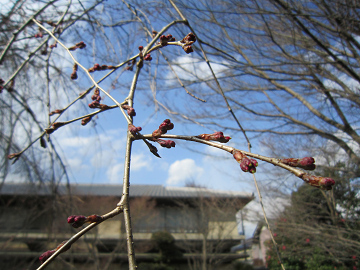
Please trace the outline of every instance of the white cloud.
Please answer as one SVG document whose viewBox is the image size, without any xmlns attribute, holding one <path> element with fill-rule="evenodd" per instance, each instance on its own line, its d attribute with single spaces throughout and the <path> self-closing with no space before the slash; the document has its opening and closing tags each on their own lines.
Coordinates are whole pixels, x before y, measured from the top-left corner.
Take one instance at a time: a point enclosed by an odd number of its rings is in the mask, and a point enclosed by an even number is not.
<svg viewBox="0 0 360 270">
<path fill-rule="evenodd" d="M 106 174 L 109 181 L 109 183 L 117 184 L 121 184 L 122 183 L 123 175 L 124 164 L 120 163 L 118 163 L 118 164 L 110 166 L 109 166 L 107 171 Z"/>
<path fill-rule="evenodd" d="M 195 179 L 196 180 L 200 178 L 200 177 L 203 173 L 204 169 L 196 165 L 195 161 L 192 159 L 184 159 L 182 160 L 178 160 L 171 164 L 168 172 L 169 176 L 165 183 L 168 185 L 175 185 L 182 184 L 187 180 Z"/>
<path fill-rule="evenodd" d="M 132 154 L 131 161 L 131 169 L 135 171 L 139 170 L 143 168 L 147 168 L 151 170 L 151 163 L 149 158 L 147 157 L 142 153 L 138 154 Z"/>
<path fill-rule="evenodd" d="M 213 79 L 212 74 L 206 62 L 201 60 L 197 59 L 190 55 L 185 55 L 177 58 L 173 61 L 173 66 L 174 70 L 177 74 L 181 80 L 192 80 L 197 78 L 204 80 Z M 225 62 L 221 63 L 222 64 L 216 63 L 211 63 L 212 68 L 214 72 L 218 75 L 228 69 L 225 65 Z M 176 79 L 175 75 L 170 71 L 167 75 L 168 79 Z"/>
</svg>

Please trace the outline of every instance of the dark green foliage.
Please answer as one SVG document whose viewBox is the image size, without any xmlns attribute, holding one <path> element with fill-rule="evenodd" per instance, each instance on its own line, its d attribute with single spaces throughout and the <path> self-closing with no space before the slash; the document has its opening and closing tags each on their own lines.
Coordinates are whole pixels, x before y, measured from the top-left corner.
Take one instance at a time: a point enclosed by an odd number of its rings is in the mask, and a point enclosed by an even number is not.
<svg viewBox="0 0 360 270">
<path fill-rule="evenodd" d="M 323 168 L 323 175 L 331 177 L 337 180 L 333 191 L 325 192 L 307 185 L 300 186 L 297 191 L 294 191 L 291 196 L 291 204 L 286 208 L 279 219 L 275 222 L 275 238 L 278 244 L 283 263 L 286 269 L 305 270 L 319 269 L 323 270 L 338 269 L 357 269 L 358 265 L 358 259 L 360 255 L 360 235 L 359 216 L 360 204 L 358 178 L 358 166 L 339 163 L 333 169 Z M 268 252 L 268 257 L 267 262 L 269 269 L 279 269 L 279 264 L 271 243 L 268 244 L 271 248 Z"/>
<path fill-rule="evenodd" d="M 155 263 L 140 263 L 138 267 L 138 270 L 174 270 L 174 268 L 166 265 L 165 264 Z"/>
<path fill-rule="evenodd" d="M 165 231 L 160 231 L 152 234 L 152 240 L 159 251 L 160 255 L 159 260 L 162 263 L 170 263 L 175 260 L 179 259 L 182 257 L 182 253 L 179 249 L 175 244 L 175 240 L 174 238 L 169 232 Z"/>
<path fill-rule="evenodd" d="M 247 263 L 243 262 L 234 262 L 233 265 L 233 269 L 236 270 L 254 270 L 254 267 L 251 265 Z"/>
</svg>

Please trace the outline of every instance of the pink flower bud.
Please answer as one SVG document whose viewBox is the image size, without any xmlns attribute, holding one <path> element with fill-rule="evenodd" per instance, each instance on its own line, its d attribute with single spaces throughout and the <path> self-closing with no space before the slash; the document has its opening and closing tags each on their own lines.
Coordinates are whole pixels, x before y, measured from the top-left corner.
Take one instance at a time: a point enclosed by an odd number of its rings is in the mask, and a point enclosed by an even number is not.
<svg viewBox="0 0 360 270">
<path fill-rule="evenodd" d="M 76 220 L 74 220 L 76 216 L 77 215 L 72 215 L 68 217 L 67 220 L 68 223 L 72 223 Z"/>
<path fill-rule="evenodd" d="M 158 139 L 157 142 L 163 147 L 168 148 L 175 147 L 175 142 L 171 140 L 164 140 Z"/>
<path fill-rule="evenodd" d="M 234 159 L 238 162 L 240 163 L 243 158 L 247 156 L 243 154 L 239 151 L 234 151 L 233 154 Z"/>
<path fill-rule="evenodd" d="M 146 54 L 146 56 L 144 58 L 145 61 L 151 61 L 152 59 L 151 55 L 150 54 Z"/>
<path fill-rule="evenodd" d="M 74 222 L 72 223 L 72 227 L 77 228 L 81 227 L 87 220 L 87 218 L 86 217 L 81 215 L 78 215 L 74 217 Z"/>
<path fill-rule="evenodd" d="M 143 129 L 140 127 L 135 127 L 134 125 L 130 124 L 128 125 L 128 129 L 132 135 L 136 136 L 138 132 L 139 132 Z"/>
<path fill-rule="evenodd" d="M 86 47 L 86 44 L 82 41 L 78 43 L 76 43 L 76 47 L 80 49 L 82 49 Z"/>
<path fill-rule="evenodd" d="M 310 157 L 306 157 L 301 159 L 295 158 L 291 158 L 281 159 L 280 161 L 285 164 L 294 167 L 298 167 L 307 170 L 314 170 L 316 167 L 314 163 L 316 163 L 315 162 L 314 158 Z"/>
<path fill-rule="evenodd" d="M 166 119 L 159 125 L 159 129 L 163 132 L 164 135 L 167 131 L 168 130 L 172 130 L 174 128 L 174 124 L 170 122 L 172 121 L 170 119 Z"/>
<path fill-rule="evenodd" d="M 196 37 L 191 31 L 188 35 L 183 38 L 180 42 L 183 43 L 188 43 L 192 42 L 192 43 L 196 42 Z"/>
<path fill-rule="evenodd" d="M 102 221 L 102 217 L 98 215 L 91 215 L 87 217 L 87 222 L 94 223 L 94 222 L 98 222 Z"/>
<path fill-rule="evenodd" d="M 77 73 L 76 71 L 73 71 L 70 77 L 72 80 L 76 80 L 78 78 Z"/>
<path fill-rule="evenodd" d="M 55 253 L 55 250 L 51 250 L 44 252 L 39 258 L 40 262 L 43 263 Z"/>
<path fill-rule="evenodd" d="M 94 101 L 89 104 L 88 103 L 89 108 L 93 109 L 101 107 L 100 106 L 100 105 L 99 101 L 95 100 Z"/>
<path fill-rule="evenodd" d="M 134 108 L 130 107 L 131 108 L 127 109 L 127 114 L 132 117 L 137 115 L 136 114 L 136 113 Z"/>
<path fill-rule="evenodd" d="M 19 158 L 21 154 L 19 153 L 12 153 L 14 154 L 10 154 L 6 157 L 11 160 L 11 159 L 18 158 Z"/>
<path fill-rule="evenodd" d="M 240 168 L 245 172 L 255 173 L 256 172 L 256 168 L 258 165 L 257 161 L 254 159 L 250 159 L 246 157 L 244 157 L 241 162 L 240 164 Z"/>
<path fill-rule="evenodd" d="M 90 116 L 83 118 L 81 122 L 81 125 L 85 126 L 87 124 L 91 121 L 92 117 Z"/>
<path fill-rule="evenodd" d="M 188 45 L 183 47 L 184 51 L 188 54 L 193 52 L 193 49 L 191 45 Z"/>
<path fill-rule="evenodd" d="M 140 52 L 141 51 L 143 50 L 143 46 L 139 46 L 138 48 Z"/>
<path fill-rule="evenodd" d="M 331 190 L 333 185 L 335 184 L 335 181 L 331 178 L 324 177 L 311 175 L 307 174 L 305 174 L 299 177 L 304 180 L 304 181 L 312 186 L 317 187 L 321 189 L 327 190 Z"/>
<path fill-rule="evenodd" d="M 52 125 L 53 128 L 56 129 L 65 125 L 65 123 L 63 122 L 54 122 Z"/>
</svg>

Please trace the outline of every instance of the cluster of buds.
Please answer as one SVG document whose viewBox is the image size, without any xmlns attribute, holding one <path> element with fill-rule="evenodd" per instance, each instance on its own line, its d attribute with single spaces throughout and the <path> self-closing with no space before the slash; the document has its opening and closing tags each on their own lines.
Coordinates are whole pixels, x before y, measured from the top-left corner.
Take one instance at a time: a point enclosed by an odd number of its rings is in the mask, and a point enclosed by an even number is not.
<svg viewBox="0 0 360 270">
<path fill-rule="evenodd" d="M 133 69 L 136 63 L 136 60 L 134 59 L 130 62 L 128 62 L 128 67 L 127 65 L 126 70 L 134 71 L 133 70 Z M 141 45 L 139 48 L 140 51 L 140 47 L 142 47 Z"/>
<path fill-rule="evenodd" d="M 173 38 L 171 34 L 167 34 L 169 35 L 164 36 L 166 35 L 161 35 L 160 38 L 160 43 L 162 46 L 166 46 L 168 43 L 169 42 L 174 42 L 175 40 L 174 36 Z"/>
<path fill-rule="evenodd" d="M 93 100 L 89 105 L 88 103 L 89 108 L 93 109 L 98 108 L 102 110 L 105 110 L 109 109 L 109 106 L 104 104 L 100 104 L 101 99 L 100 92 L 98 88 L 95 88 L 94 93 L 91 98 Z"/>
<path fill-rule="evenodd" d="M 175 147 L 175 142 L 171 140 L 164 140 L 157 138 L 164 134 L 166 134 L 168 130 L 172 130 L 174 128 L 174 124 L 168 119 L 165 119 L 159 126 L 159 128 L 154 131 L 153 130 L 152 137 L 153 137 L 152 140 L 157 142 L 161 145 L 160 146 L 167 148 Z"/>
<path fill-rule="evenodd" d="M 151 61 L 152 59 L 151 54 L 146 54 L 144 58 L 145 61 Z"/>
<path fill-rule="evenodd" d="M 78 65 L 75 63 L 73 67 L 73 71 L 70 77 L 72 80 L 75 80 L 79 77 L 77 75 Z"/>
<path fill-rule="evenodd" d="M 137 116 L 136 115 L 136 113 L 134 108 L 128 105 L 124 104 L 120 106 L 123 108 L 121 109 L 127 110 L 127 114 L 131 117 Z"/>
<path fill-rule="evenodd" d="M 249 158 L 244 154 L 239 151 L 235 151 L 237 150 L 233 151 L 233 156 L 235 160 L 239 163 L 240 163 L 240 167 L 242 171 L 246 172 L 255 173 L 256 171 L 256 167 L 258 166 L 258 162 L 254 159 L 251 159 Z"/>
<path fill-rule="evenodd" d="M 55 249 L 51 250 L 49 250 L 43 253 L 39 258 L 39 259 L 42 264 L 49 258 L 58 250 L 67 243 L 67 241 L 63 241 L 62 243 L 58 245 Z M 71 246 L 67 246 L 69 247 L 63 249 L 61 252 L 64 252 L 70 249 Z"/>
<path fill-rule="evenodd" d="M 53 27 L 57 27 L 57 24 L 54 22 L 50 21 L 46 21 L 47 24 Z"/>
<path fill-rule="evenodd" d="M 143 129 L 140 127 L 135 127 L 134 125 L 130 124 L 128 125 L 128 129 L 132 135 L 136 136 L 138 132 L 139 132 Z"/>
<path fill-rule="evenodd" d="M 57 47 L 57 43 L 56 40 L 53 44 L 49 45 L 49 48 L 53 49 L 53 48 Z"/>
<path fill-rule="evenodd" d="M 103 220 L 103 219 L 101 216 L 97 215 L 92 215 L 85 217 L 87 216 L 79 215 L 72 215 L 67 218 L 67 222 L 73 226 L 71 227 L 78 228 L 85 224 L 86 223 L 90 223 L 99 222 Z"/>
<path fill-rule="evenodd" d="M 3 84 L 6 82 L 4 80 L 0 78 L 0 93 L 2 93 L 3 87 L 4 89 Z"/>
<path fill-rule="evenodd" d="M 17 153 L 13 153 L 8 155 L 7 158 L 11 160 L 12 159 L 16 158 L 17 159 L 20 157 L 21 153 L 21 152 Z"/>
<path fill-rule="evenodd" d="M 49 113 L 49 116 L 51 116 L 55 114 L 60 114 L 65 110 L 63 109 L 57 109 Z"/>
<path fill-rule="evenodd" d="M 95 65 L 87 70 L 91 73 L 95 71 L 98 71 L 111 69 L 115 69 L 117 67 L 110 65 L 102 65 L 100 66 L 99 64 L 95 64 Z"/>
<path fill-rule="evenodd" d="M 174 124 L 168 119 L 165 119 L 159 126 L 159 128 L 154 131 L 153 130 L 152 136 L 153 138 L 157 138 L 164 134 L 166 134 L 168 130 L 172 130 L 174 128 Z"/>
<path fill-rule="evenodd" d="M 232 138 L 228 136 L 224 136 L 223 132 L 216 132 L 212 134 L 201 134 L 195 137 L 197 137 L 197 138 L 209 141 L 217 141 L 222 143 L 226 143 Z"/>
<path fill-rule="evenodd" d="M 75 51 L 77 49 L 83 49 L 87 46 L 86 45 L 82 40 L 81 42 L 77 43 L 73 46 L 68 48 L 69 51 Z"/>
<path fill-rule="evenodd" d="M 334 179 L 327 177 L 316 176 L 308 174 L 304 174 L 300 176 L 300 178 L 310 185 L 324 190 L 331 190 L 333 185 L 335 184 L 335 183 Z"/>
<path fill-rule="evenodd" d="M 315 159 L 312 157 L 307 157 L 299 159 L 297 158 L 292 158 L 280 159 L 280 163 L 281 162 L 292 167 L 296 167 L 301 168 L 307 170 L 314 170 L 316 167 L 315 163 Z"/>
<path fill-rule="evenodd" d="M 93 116 L 86 116 L 88 117 L 84 117 L 81 122 L 81 125 L 85 126 L 87 124 L 91 121 L 92 117 Z"/>
<path fill-rule="evenodd" d="M 184 50 L 187 54 L 188 54 L 194 51 L 191 45 L 196 42 L 196 36 L 191 32 L 183 38 L 180 42 L 184 44 L 182 46 Z"/>
<path fill-rule="evenodd" d="M 48 134 L 52 134 L 54 131 L 63 126 L 67 123 L 63 122 L 54 122 L 50 128 L 45 129 L 45 132 Z"/>
<path fill-rule="evenodd" d="M 42 38 L 43 36 L 42 30 L 39 26 L 39 31 L 36 33 L 34 37 L 38 38 Z"/>
<path fill-rule="evenodd" d="M 174 141 L 170 140 L 168 140 L 156 139 L 156 142 L 158 142 L 160 146 L 165 147 L 163 148 L 168 148 L 175 147 L 175 145 L 176 145 Z"/>
</svg>

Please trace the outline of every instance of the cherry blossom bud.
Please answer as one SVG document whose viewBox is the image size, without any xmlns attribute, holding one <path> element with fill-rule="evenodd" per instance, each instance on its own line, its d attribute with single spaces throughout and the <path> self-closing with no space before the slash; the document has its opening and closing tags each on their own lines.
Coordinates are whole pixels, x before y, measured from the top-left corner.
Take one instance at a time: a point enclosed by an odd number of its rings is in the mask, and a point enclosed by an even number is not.
<svg viewBox="0 0 360 270">
<path fill-rule="evenodd" d="M 70 77 L 72 80 L 76 80 L 78 78 L 77 73 L 76 71 L 73 71 Z"/>
<path fill-rule="evenodd" d="M 223 134 L 223 132 L 216 132 L 212 134 L 202 134 L 195 137 L 205 140 L 210 140 L 217 141 L 222 143 L 226 143 L 232 138 L 228 136 L 225 137 Z"/>
<path fill-rule="evenodd" d="M 102 110 L 108 110 L 110 107 L 108 105 L 104 104 L 99 104 L 99 108 Z"/>
<path fill-rule="evenodd" d="M 193 49 L 191 45 L 188 45 L 183 47 L 184 51 L 188 54 L 193 52 Z"/>
<path fill-rule="evenodd" d="M 77 215 L 72 215 L 68 217 L 67 220 L 68 223 L 72 223 L 76 220 L 74 220 L 76 216 Z"/>
<path fill-rule="evenodd" d="M 55 114 L 60 114 L 65 110 L 61 109 L 57 109 L 49 113 L 49 116 L 51 116 Z"/>
<path fill-rule="evenodd" d="M 157 141 L 160 145 L 161 146 L 167 148 L 175 147 L 175 142 L 171 140 L 164 140 L 158 139 Z"/>
<path fill-rule="evenodd" d="M 251 159 L 249 158 L 244 154 L 239 151 L 235 150 L 234 152 L 233 150 L 233 156 L 236 161 L 240 163 L 240 168 L 245 172 L 255 173 L 256 171 L 256 167 L 258 166 L 258 162 L 254 159 Z"/>
<path fill-rule="evenodd" d="M 94 100 L 94 101 L 89 104 L 88 103 L 89 108 L 93 109 L 98 108 L 100 107 L 100 103 L 96 100 Z"/>
<path fill-rule="evenodd" d="M 42 136 L 40 139 L 40 145 L 42 148 L 46 148 L 46 142 L 44 138 Z"/>
<path fill-rule="evenodd" d="M 6 157 L 11 160 L 11 159 L 18 158 L 20 157 L 21 153 L 12 153 L 14 154 L 10 154 Z"/>
<path fill-rule="evenodd" d="M 51 250 L 44 252 L 39 258 L 40 262 L 43 263 L 55 253 L 55 250 Z"/>
<path fill-rule="evenodd" d="M 87 222 L 93 223 L 102 221 L 103 218 L 101 216 L 97 215 L 91 215 L 87 217 Z"/>
<path fill-rule="evenodd" d="M 86 44 L 82 41 L 78 43 L 76 43 L 77 48 L 82 49 L 86 47 Z"/>
<path fill-rule="evenodd" d="M 172 130 L 174 128 L 174 124 L 170 122 L 172 121 L 170 119 L 166 119 L 159 125 L 159 129 L 163 131 L 161 132 L 165 132 L 163 133 L 164 135 L 167 131 L 168 130 Z"/>
<path fill-rule="evenodd" d="M 152 59 L 152 58 L 150 54 L 146 54 L 144 58 L 145 61 L 151 61 Z"/>
<path fill-rule="evenodd" d="M 297 158 L 293 158 L 281 159 L 280 162 L 293 167 L 298 167 L 307 170 L 314 170 L 316 167 L 315 163 L 315 159 L 311 157 L 307 157 L 299 159 Z"/>
<path fill-rule="evenodd" d="M 240 151 L 233 151 L 233 156 L 236 161 L 240 163 L 243 158 L 247 156 L 246 155 L 241 153 Z"/>
<path fill-rule="evenodd" d="M 183 38 L 180 42 L 183 43 L 192 43 L 196 42 L 196 37 L 191 31 L 188 35 Z"/>
<path fill-rule="evenodd" d="M 65 123 L 63 122 L 54 122 L 52 125 L 52 127 L 56 129 L 65 125 Z"/>
<path fill-rule="evenodd" d="M 78 215 L 74 217 L 74 222 L 72 223 L 72 227 L 77 228 L 81 227 L 87 220 L 87 218 L 86 217 L 81 215 Z"/>
<path fill-rule="evenodd" d="M 83 118 L 81 122 L 81 125 L 85 126 L 87 124 L 91 121 L 92 117 L 93 116 L 89 116 L 84 118 Z"/>
<path fill-rule="evenodd" d="M 258 165 L 257 161 L 253 159 L 250 159 L 246 157 L 244 158 L 243 158 L 240 164 L 240 168 L 245 172 L 255 173 L 256 172 L 256 168 Z"/>
<path fill-rule="evenodd" d="M 143 50 L 143 46 L 139 46 L 138 48 L 140 52 L 141 51 Z"/>
<path fill-rule="evenodd" d="M 335 184 L 335 182 L 332 178 L 317 176 L 307 174 L 303 174 L 303 175 L 299 177 L 304 180 L 304 181 L 312 186 L 317 187 L 321 189 L 327 190 L 331 190 L 333 185 Z"/>
<path fill-rule="evenodd" d="M 140 127 L 135 127 L 134 125 L 130 124 L 128 125 L 128 129 L 132 135 L 136 136 L 138 132 L 139 132 L 143 129 Z"/>
<path fill-rule="evenodd" d="M 131 107 L 132 108 L 127 109 L 127 114 L 132 117 L 135 116 L 136 116 L 136 114 L 135 109 Z"/>
</svg>

